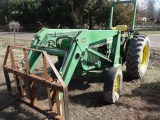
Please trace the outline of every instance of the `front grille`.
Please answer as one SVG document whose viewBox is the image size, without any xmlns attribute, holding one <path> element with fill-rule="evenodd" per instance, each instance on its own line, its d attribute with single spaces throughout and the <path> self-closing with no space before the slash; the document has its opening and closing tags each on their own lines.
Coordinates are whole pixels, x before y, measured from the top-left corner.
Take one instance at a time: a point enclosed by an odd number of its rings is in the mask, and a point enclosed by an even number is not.
<svg viewBox="0 0 160 120">
<path fill-rule="evenodd" d="M 87 62 L 88 66 L 90 66 L 98 62 L 99 58 L 99 57 L 91 53 L 88 53 L 88 57 Z M 98 49 L 99 48 L 94 48 L 92 49 L 97 51 Z"/>
</svg>

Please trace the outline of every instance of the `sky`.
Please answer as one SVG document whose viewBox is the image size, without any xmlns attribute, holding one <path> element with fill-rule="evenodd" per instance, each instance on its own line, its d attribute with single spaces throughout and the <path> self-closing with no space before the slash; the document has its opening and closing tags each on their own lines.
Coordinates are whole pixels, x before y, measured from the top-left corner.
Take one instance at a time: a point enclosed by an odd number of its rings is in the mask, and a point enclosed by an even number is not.
<svg viewBox="0 0 160 120">
<path fill-rule="evenodd" d="M 137 0 L 138 5 L 143 9 L 145 9 L 146 8 L 147 0 Z M 156 2 L 155 6 L 155 10 L 159 10 L 160 8 L 160 0 L 152 0 Z"/>
</svg>

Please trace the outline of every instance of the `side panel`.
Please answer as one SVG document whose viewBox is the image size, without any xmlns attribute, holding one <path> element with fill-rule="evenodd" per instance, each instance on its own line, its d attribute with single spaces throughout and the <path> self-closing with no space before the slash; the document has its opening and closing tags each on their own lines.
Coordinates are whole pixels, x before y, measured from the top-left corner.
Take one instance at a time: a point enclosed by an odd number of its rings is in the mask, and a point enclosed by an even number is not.
<svg viewBox="0 0 160 120">
<path fill-rule="evenodd" d="M 117 30 L 86 30 L 82 32 L 81 32 L 77 38 L 76 38 L 72 44 L 71 48 L 66 55 L 66 57 L 64 57 L 64 61 L 62 67 L 60 71 L 60 73 L 62 77 L 65 82 L 66 85 L 68 85 L 73 74 L 77 66 L 79 61 L 82 62 L 82 67 L 83 65 L 87 68 L 86 63 L 87 60 L 84 53 L 87 52 L 87 48 L 88 49 L 90 44 L 95 45 L 107 42 L 107 38 L 113 37 L 113 41 L 111 42 L 110 40 L 110 44 L 112 44 L 110 56 L 109 56 L 112 61 L 112 65 L 109 67 L 118 66 L 120 63 L 120 35 L 121 35 L 119 31 Z M 107 60 L 107 55 L 106 57 L 106 62 Z M 94 69 L 94 67 L 90 69 Z"/>
<path fill-rule="evenodd" d="M 111 68 L 112 66 L 116 66 L 120 64 L 121 64 L 120 61 L 120 39 L 121 35 L 119 31 L 117 30 L 91 30 L 83 32 L 77 37 L 78 41 L 77 43 L 82 51 L 87 51 L 86 48 L 87 50 L 90 44 L 94 45 L 106 43 L 109 41 L 110 47 L 111 45 L 111 50 L 109 56 L 106 56 L 106 63 L 107 61 L 107 57 L 112 60 L 112 64 Z M 87 61 L 87 60 L 83 58 L 86 58 L 82 56 L 81 60 L 86 61 Z M 86 62 L 82 62 L 82 65 L 86 66 Z M 112 38 L 113 36 L 113 40 L 107 38 Z"/>
</svg>

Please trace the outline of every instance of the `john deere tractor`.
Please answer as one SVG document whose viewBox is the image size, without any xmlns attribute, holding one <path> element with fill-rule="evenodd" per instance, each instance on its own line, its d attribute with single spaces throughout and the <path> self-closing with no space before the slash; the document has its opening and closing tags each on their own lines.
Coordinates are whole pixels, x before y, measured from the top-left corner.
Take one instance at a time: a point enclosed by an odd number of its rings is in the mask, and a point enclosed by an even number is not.
<svg viewBox="0 0 160 120">
<path fill-rule="evenodd" d="M 19 100 L 46 115 L 52 117 L 59 119 L 69 119 L 67 103 L 68 98 L 68 92 L 67 88 L 73 76 L 90 77 L 99 77 L 103 78 L 104 84 L 103 91 L 104 101 L 111 103 L 116 103 L 119 99 L 121 91 L 123 79 L 123 73 L 121 67 L 123 63 L 126 63 L 126 70 L 128 76 L 134 79 L 141 78 L 146 72 L 149 60 L 150 52 L 150 48 L 149 47 L 150 43 L 149 39 L 146 35 L 140 34 L 134 30 L 135 19 L 136 13 L 136 0 L 129 0 L 127 1 L 122 1 L 112 2 L 111 9 L 109 26 L 109 30 L 99 30 L 77 29 L 43 29 L 38 32 L 35 36 L 31 44 L 31 48 L 24 48 L 12 46 L 8 46 L 3 66 L 4 73 L 9 94 L 15 99 L 19 99 Z M 114 27 L 112 26 L 112 22 L 114 6 L 118 4 L 132 4 L 133 8 L 132 23 L 130 27 L 126 25 L 118 25 Z M 47 87 L 47 92 L 49 103 L 49 108 L 44 108 L 36 102 L 36 98 L 34 86 L 35 83 L 39 83 L 43 86 Z M 22 61 L 23 69 L 21 66 L 17 66 L 14 61 L 14 55 L 11 49 L 22 49 L 24 54 L 24 58 Z M 42 56 L 43 60 L 42 62 L 44 71 L 42 76 L 38 76 L 33 73 L 37 65 L 38 61 Z M 13 73 L 16 84 L 16 91 L 12 91 L 9 75 L 9 73 Z M 58 61 L 54 64 L 52 60 L 49 56 L 58 56 Z M 62 116 L 61 101 L 64 100 L 64 109 L 65 117 Z M 46 63 L 48 62 L 51 68 L 51 77 L 49 74 Z M 7 65 L 7 61 L 9 54 L 11 59 L 11 65 Z M 129 35 L 125 35 L 126 32 Z M 30 92 L 25 92 L 28 90 Z"/>
</svg>

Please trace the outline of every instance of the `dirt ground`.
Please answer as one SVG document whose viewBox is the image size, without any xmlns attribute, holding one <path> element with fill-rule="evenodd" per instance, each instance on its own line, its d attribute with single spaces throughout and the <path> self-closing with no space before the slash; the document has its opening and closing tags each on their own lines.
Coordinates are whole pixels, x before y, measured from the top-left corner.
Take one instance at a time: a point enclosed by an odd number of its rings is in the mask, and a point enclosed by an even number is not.
<svg viewBox="0 0 160 120">
<path fill-rule="evenodd" d="M 96 79 L 88 79 L 76 78 L 72 79 L 71 83 L 68 87 L 69 91 L 69 110 L 70 120 L 160 120 L 160 63 L 160 49 L 151 49 L 151 53 L 149 66 L 146 75 L 141 79 L 129 81 L 125 73 L 125 66 L 123 66 L 124 81 L 123 84 L 121 97 L 118 103 L 109 105 L 104 102 L 102 93 L 103 87 L 103 81 Z M 16 102 L 10 106 L 0 111 L 0 120 L 45 120 L 46 118 L 45 116 L 38 112 L 19 102 Z M 7 94 L 5 82 L 2 67 L 0 67 L 0 106 L 12 100 Z M 2 66 L 3 61 L 6 49 L 6 47 L 0 46 L 0 65 Z M 41 96 L 41 91 L 38 95 Z M 44 99 L 42 96 L 42 102 Z M 16 59 L 20 61 L 20 59 Z"/>
</svg>

